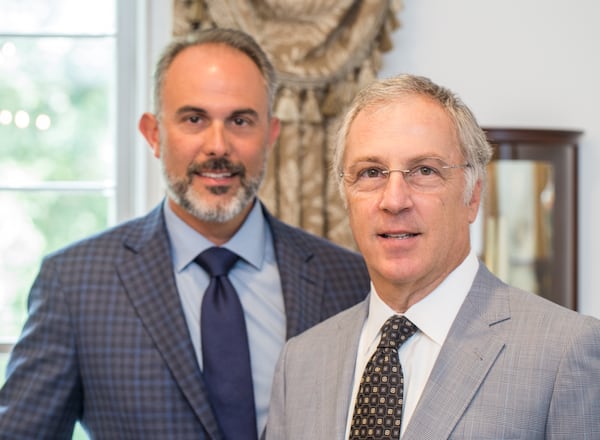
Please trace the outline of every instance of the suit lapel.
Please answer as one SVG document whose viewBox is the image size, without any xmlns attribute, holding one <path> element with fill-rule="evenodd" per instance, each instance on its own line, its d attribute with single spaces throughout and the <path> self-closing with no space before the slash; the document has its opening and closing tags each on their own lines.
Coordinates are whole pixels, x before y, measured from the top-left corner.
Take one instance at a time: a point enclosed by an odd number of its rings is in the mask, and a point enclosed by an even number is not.
<svg viewBox="0 0 600 440">
<path fill-rule="evenodd" d="M 286 323 L 287 339 L 320 322 L 321 318 L 321 311 L 325 286 L 325 277 L 320 268 L 308 263 L 314 255 L 313 251 L 307 247 L 300 235 L 292 228 L 284 224 L 272 216 L 263 208 L 264 213 L 271 227 L 274 243 L 277 262 L 281 281 L 286 313 Z"/>
<path fill-rule="evenodd" d="M 117 264 L 117 269 L 128 296 L 146 330 L 152 339 L 180 388 L 211 438 L 221 438 L 216 420 L 208 403 L 207 394 L 191 341 L 181 306 L 171 265 L 171 257 L 168 239 L 160 206 L 148 216 L 143 228 L 134 231 L 125 241 L 125 245 L 132 254 Z"/>
<path fill-rule="evenodd" d="M 449 437 L 504 347 L 504 342 L 493 329 L 493 325 L 510 318 L 508 300 L 504 294 L 498 291 L 491 295 L 492 287 L 501 284 L 481 265 L 474 284 L 456 318 L 443 345 L 418 404 L 403 436 L 403 440 L 422 439 L 427 438 L 444 439 Z"/>
<path fill-rule="evenodd" d="M 322 438 L 345 438 L 348 413 L 351 403 L 354 398 L 352 394 L 352 387 L 354 378 L 356 359 L 360 334 L 368 313 L 368 298 L 351 309 L 344 315 L 344 319 L 339 321 L 337 334 L 332 336 L 336 342 L 336 346 L 332 352 L 331 370 L 335 376 L 331 383 L 330 395 L 337 396 L 333 400 L 333 414 L 324 414 L 329 424 L 333 426 L 334 432 L 330 435 Z M 330 424 L 332 419 L 334 423 Z"/>
</svg>

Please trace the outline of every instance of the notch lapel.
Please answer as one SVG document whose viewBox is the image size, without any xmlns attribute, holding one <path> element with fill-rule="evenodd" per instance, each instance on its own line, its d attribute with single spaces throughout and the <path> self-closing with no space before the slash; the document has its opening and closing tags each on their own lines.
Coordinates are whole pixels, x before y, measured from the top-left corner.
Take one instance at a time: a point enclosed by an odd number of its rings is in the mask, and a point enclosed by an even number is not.
<svg viewBox="0 0 600 440">
<path fill-rule="evenodd" d="M 144 327 L 152 339 L 184 396 L 185 396 L 210 437 L 216 439 L 221 438 L 216 420 L 208 402 L 208 398 L 201 373 L 196 359 L 178 294 L 172 269 L 169 242 L 165 227 L 161 208 L 157 208 L 149 216 L 151 221 L 136 237 L 133 233 L 125 243 L 131 254 L 116 266 L 126 292 Z"/>
<path fill-rule="evenodd" d="M 474 284 L 458 314 L 442 347 L 418 404 L 402 438 L 404 440 L 445 439 L 449 437 L 471 402 L 480 386 L 505 346 L 504 340 L 492 329 L 493 325 L 510 318 L 508 299 L 501 291 L 490 288 L 498 283 L 481 264 Z"/>
<path fill-rule="evenodd" d="M 349 310 L 344 320 L 339 323 L 337 335 L 332 336 L 336 341 L 336 347 L 332 351 L 333 355 L 331 371 L 333 375 L 331 395 L 336 397 L 333 401 L 334 413 L 330 416 L 326 414 L 330 421 L 333 420 L 332 426 L 334 431 L 332 435 L 324 438 L 339 439 L 344 439 L 347 425 L 348 411 L 351 411 L 351 404 L 355 398 L 352 388 L 356 365 L 357 350 L 361 332 L 368 313 L 368 299 Z"/>
<path fill-rule="evenodd" d="M 308 328 L 313 326 L 321 321 L 321 309 L 325 292 L 325 275 L 320 268 L 310 262 L 314 255 L 313 251 L 307 247 L 299 233 L 270 215 L 263 207 L 263 211 L 272 229 L 277 263 L 281 281 L 286 315 L 286 339 L 296 335 Z"/>
</svg>

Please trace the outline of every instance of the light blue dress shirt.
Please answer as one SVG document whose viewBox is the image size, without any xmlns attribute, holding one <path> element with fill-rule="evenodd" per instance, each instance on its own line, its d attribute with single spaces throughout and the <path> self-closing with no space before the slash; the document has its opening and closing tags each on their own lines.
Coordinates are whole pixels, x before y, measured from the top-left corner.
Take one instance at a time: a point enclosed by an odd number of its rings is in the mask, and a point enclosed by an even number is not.
<svg viewBox="0 0 600 440">
<path fill-rule="evenodd" d="M 265 427 L 275 366 L 281 350 L 285 342 L 286 330 L 285 308 L 271 231 L 262 211 L 260 203 L 256 202 L 243 225 L 233 237 L 222 246 L 238 254 L 241 258 L 230 271 L 229 277 L 239 296 L 244 310 L 249 343 L 257 419 L 258 434 L 261 434 Z M 165 200 L 164 209 L 166 226 L 170 241 L 175 279 L 191 338 L 200 367 L 202 369 L 202 357 L 200 327 L 200 313 L 203 294 L 209 283 L 209 277 L 203 269 L 193 262 L 194 258 L 203 251 L 214 245 L 180 219 L 171 209 Z"/>
</svg>

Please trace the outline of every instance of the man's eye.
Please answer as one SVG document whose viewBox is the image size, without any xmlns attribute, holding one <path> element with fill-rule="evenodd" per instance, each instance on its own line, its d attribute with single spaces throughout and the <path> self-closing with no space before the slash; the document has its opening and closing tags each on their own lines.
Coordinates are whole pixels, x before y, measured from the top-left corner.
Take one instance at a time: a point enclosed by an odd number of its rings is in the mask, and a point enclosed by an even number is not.
<svg viewBox="0 0 600 440">
<path fill-rule="evenodd" d="M 415 166 L 411 171 L 410 175 L 418 176 L 417 175 L 426 177 L 439 175 L 439 173 L 437 169 L 433 167 L 425 165 Z"/>
<path fill-rule="evenodd" d="M 248 124 L 248 122 L 246 119 L 238 117 L 233 119 L 233 123 L 237 126 L 243 126 Z"/>
<path fill-rule="evenodd" d="M 374 167 L 370 167 L 360 171 L 358 174 L 358 178 L 375 178 L 384 177 L 385 173 L 383 169 L 378 168 Z"/>
<path fill-rule="evenodd" d="M 201 120 L 200 116 L 195 115 L 188 117 L 188 121 L 195 124 L 199 122 Z"/>
</svg>

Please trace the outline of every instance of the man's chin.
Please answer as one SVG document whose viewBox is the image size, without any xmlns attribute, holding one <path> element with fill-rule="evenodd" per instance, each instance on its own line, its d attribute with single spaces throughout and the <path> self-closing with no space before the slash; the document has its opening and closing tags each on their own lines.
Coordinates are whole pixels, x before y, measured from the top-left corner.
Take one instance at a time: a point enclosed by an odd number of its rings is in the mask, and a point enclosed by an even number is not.
<svg viewBox="0 0 600 440">
<path fill-rule="evenodd" d="M 227 186 L 223 185 L 224 186 L 212 186 L 207 188 L 210 193 L 215 196 L 221 196 L 226 194 L 231 191 L 231 186 Z"/>
<path fill-rule="evenodd" d="M 243 200 L 233 197 L 227 197 L 227 200 L 223 200 L 221 195 L 218 200 L 209 200 L 202 199 L 202 201 L 198 200 L 188 199 L 184 206 L 189 213 L 201 221 L 217 223 L 224 223 L 232 220 L 242 214 L 251 203 L 254 198 L 247 200 Z M 208 198 L 213 199 L 214 196 Z"/>
</svg>

